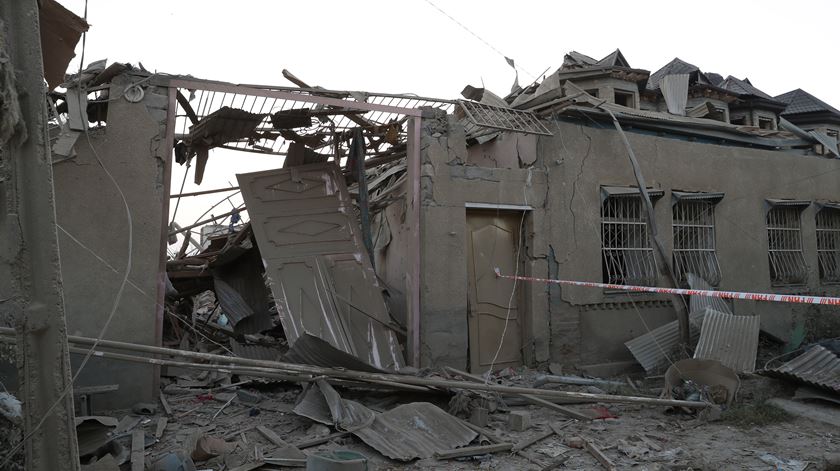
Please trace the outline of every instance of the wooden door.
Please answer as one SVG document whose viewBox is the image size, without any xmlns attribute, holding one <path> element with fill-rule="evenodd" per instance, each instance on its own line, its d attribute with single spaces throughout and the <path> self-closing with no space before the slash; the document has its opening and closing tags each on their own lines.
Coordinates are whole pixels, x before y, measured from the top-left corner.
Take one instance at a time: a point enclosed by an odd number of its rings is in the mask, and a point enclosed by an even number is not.
<svg viewBox="0 0 840 471">
<path fill-rule="evenodd" d="M 498 267 L 502 273 L 512 274 L 516 271 L 517 245 L 520 241 L 520 229 L 522 213 L 491 210 L 467 210 L 468 281 L 470 370 L 474 373 L 483 373 L 492 367 L 496 370 L 510 366 L 520 366 L 522 362 L 522 329 L 520 315 L 520 295 L 514 292 L 514 280 L 496 278 L 494 268 Z"/>
</svg>

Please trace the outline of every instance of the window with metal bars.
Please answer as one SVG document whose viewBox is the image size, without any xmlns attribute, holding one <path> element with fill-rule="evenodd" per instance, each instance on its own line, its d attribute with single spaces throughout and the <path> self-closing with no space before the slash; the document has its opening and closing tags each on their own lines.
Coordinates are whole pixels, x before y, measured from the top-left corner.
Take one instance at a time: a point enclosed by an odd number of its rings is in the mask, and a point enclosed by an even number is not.
<svg viewBox="0 0 840 471">
<path fill-rule="evenodd" d="M 657 279 L 657 270 L 653 251 L 648 233 L 647 218 L 640 194 L 609 195 L 603 199 L 601 213 L 602 251 L 602 265 L 603 281 L 607 283 L 632 285 L 655 286 Z"/>
<path fill-rule="evenodd" d="M 800 204 L 794 205 L 786 205 L 772 205 L 766 216 L 768 236 L 769 262 L 770 276 L 773 285 L 798 285 L 805 284 L 807 280 L 807 268 L 803 254 L 801 235 L 801 213 L 805 206 Z"/>
<path fill-rule="evenodd" d="M 682 286 L 688 286 L 687 277 L 688 273 L 693 273 L 702 278 L 712 286 L 720 286 L 721 272 L 716 253 L 715 236 L 715 221 L 714 216 L 715 206 L 718 200 L 711 197 L 704 199 L 698 197 L 693 199 L 678 199 L 673 206 L 673 264 L 678 283 Z"/>
<path fill-rule="evenodd" d="M 823 283 L 840 283 L 840 207 L 824 207 L 817 212 L 816 221 L 817 247 L 820 281 Z"/>
</svg>

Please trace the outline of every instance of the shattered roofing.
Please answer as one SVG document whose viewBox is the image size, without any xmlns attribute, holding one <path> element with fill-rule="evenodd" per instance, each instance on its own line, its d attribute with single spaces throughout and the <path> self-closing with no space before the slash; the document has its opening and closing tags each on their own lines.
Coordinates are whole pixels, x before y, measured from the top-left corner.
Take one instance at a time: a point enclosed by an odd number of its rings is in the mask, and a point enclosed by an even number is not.
<svg viewBox="0 0 840 471">
<path fill-rule="evenodd" d="M 673 60 L 655 72 L 651 74 L 647 84 L 647 89 L 652 90 L 657 90 L 661 81 L 665 76 L 675 74 L 690 74 L 701 71 L 698 67 L 692 64 L 685 62 L 678 58 L 674 58 Z"/>
<path fill-rule="evenodd" d="M 804 113 L 823 112 L 828 112 L 840 116 L 840 111 L 828 104 L 801 89 L 796 89 L 778 96 L 774 99 L 788 105 L 781 114 L 784 115 L 791 115 Z"/>
<path fill-rule="evenodd" d="M 563 66 L 585 66 L 594 65 L 598 63 L 595 59 L 584 54 L 579 53 L 576 51 L 571 51 L 564 56 L 564 61 Z"/>
<path fill-rule="evenodd" d="M 748 79 L 741 80 L 729 75 L 720 85 L 720 87 L 726 90 L 736 93 L 740 95 L 753 96 L 773 101 L 777 101 L 773 97 L 753 86 Z"/>
</svg>

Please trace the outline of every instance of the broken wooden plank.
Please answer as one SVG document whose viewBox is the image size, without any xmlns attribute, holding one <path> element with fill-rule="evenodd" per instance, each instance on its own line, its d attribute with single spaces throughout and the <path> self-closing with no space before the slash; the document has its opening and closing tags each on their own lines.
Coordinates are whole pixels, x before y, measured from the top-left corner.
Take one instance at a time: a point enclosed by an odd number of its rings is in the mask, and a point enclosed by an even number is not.
<svg viewBox="0 0 840 471">
<path fill-rule="evenodd" d="M 172 414 L 172 410 L 170 405 L 165 397 L 164 393 L 161 391 L 159 394 L 159 398 L 166 415 L 171 416 Z"/>
<path fill-rule="evenodd" d="M 338 432 L 323 437 L 307 440 L 299 443 L 293 444 L 299 449 L 303 449 L 318 445 L 330 441 L 334 439 L 343 437 L 347 436 L 351 434 L 351 432 Z"/>
<path fill-rule="evenodd" d="M 573 419 L 588 421 L 593 419 L 592 417 L 568 408 L 559 405 L 541 398 L 528 394 L 520 394 L 519 396 L 531 403 L 537 405 L 553 410 Z"/>
<path fill-rule="evenodd" d="M 189 362 L 178 362 L 133 355 L 120 355 L 107 351 L 97 349 L 94 354 L 106 358 L 147 364 L 168 365 L 189 368 L 231 371 L 232 365 L 247 366 L 241 372 L 250 376 L 267 377 L 274 377 L 293 382 L 311 382 L 311 376 L 325 376 L 336 379 L 362 381 L 367 383 L 379 381 L 390 381 L 401 384 L 452 389 L 464 389 L 474 391 L 488 391 L 508 395 L 526 394 L 550 398 L 574 399 L 589 402 L 621 403 L 696 408 L 707 408 L 710 404 L 700 401 L 695 401 L 632 396 L 601 394 L 539 389 L 412 376 L 322 367 L 294 363 L 249 359 L 199 352 L 108 340 L 99 340 L 87 337 L 67 336 L 72 345 L 83 346 L 98 345 L 98 348 L 105 348 L 166 355 L 203 361 L 205 363 Z M 12 328 L 0 327 L 0 336 L 14 336 L 16 331 Z M 86 353 L 90 350 L 78 348 L 77 352 Z M 280 369 L 286 374 L 277 374 Z"/>
<path fill-rule="evenodd" d="M 156 426 L 155 435 L 156 440 L 159 440 L 162 436 L 164 432 L 168 422 L 168 419 L 165 417 L 160 417 L 157 422 Z"/>
<path fill-rule="evenodd" d="M 583 437 L 584 446 L 587 451 L 600 462 L 602 466 L 609 471 L 614 471 L 617 469 L 614 463 L 605 455 L 603 451 L 599 448 L 591 441 Z"/>
<path fill-rule="evenodd" d="M 259 432 L 268 440 L 273 444 L 279 448 L 279 453 L 283 455 L 282 458 L 287 459 L 305 459 L 306 455 L 301 452 L 297 447 L 285 441 L 273 431 L 262 425 L 258 425 L 255 429 Z"/>
<path fill-rule="evenodd" d="M 133 430 L 131 444 L 131 471 L 144 471 L 145 465 L 144 451 L 145 447 L 145 435 L 142 429 Z"/>
<path fill-rule="evenodd" d="M 592 420 L 592 418 L 584 414 L 548 401 L 530 394 L 514 394 L 514 396 L 520 397 L 532 404 L 541 406 L 555 411 L 574 419 L 587 421 Z M 483 379 L 479 377 L 459 370 L 451 367 L 445 367 L 446 371 L 460 376 L 465 379 L 478 383 L 484 383 Z"/>
<path fill-rule="evenodd" d="M 518 442 L 512 447 L 511 451 L 516 452 L 524 449 L 530 446 L 555 434 L 555 431 L 550 427 L 549 430 L 535 435 L 529 438 L 522 440 Z"/>
<path fill-rule="evenodd" d="M 460 448 L 439 452 L 435 454 L 436 458 L 441 459 L 448 459 L 471 456 L 481 455 L 505 451 L 509 451 L 515 446 L 511 443 L 499 443 L 495 444 Z"/>
</svg>

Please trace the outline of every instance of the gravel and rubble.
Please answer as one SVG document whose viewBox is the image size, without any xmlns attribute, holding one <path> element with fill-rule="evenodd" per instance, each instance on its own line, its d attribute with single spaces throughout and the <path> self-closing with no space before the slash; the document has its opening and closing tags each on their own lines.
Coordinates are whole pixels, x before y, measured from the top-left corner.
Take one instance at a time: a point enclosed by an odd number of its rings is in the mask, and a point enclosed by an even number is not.
<svg viewBox="0 0 840 471">
<path fill-rule="evenodd" d="M 444 460 L 431 457 L 405 462 L 389 460 L 354 436 L 293 413 L 304 389 L 300 385 L 251 381 L 230 387 L 202 388 L 170 387 L 164 396 L 171 413 L 160 407 L 155 415 L 137 415 L 131 411 L 113 411 L 107 414 L 130 426 L 119 431 L 123 450 L 131 449 L 131 432 L 142 429 L 147 445 L 144 452 L 145 470 L 174 452 L 183 457 L 195 456 L 196 469 L 219 470 L 274 469 L 299 450 L 305 454 L 346 449 L 367 456 L 369 470 L 456 469 L 540 470 L 547 469 L 610 469 L 596 459 L 590 447 L 597 448 L 615 469 L 661 470 L 798 469 L 823 469 L 824 454 L 837 449 L 838 431 L 829 425 L 797 418 L 782 413 L 769 417 L 759 414 L 742 413 L 731 418 L 726 410 L 718 421 L 709 421 L 685 411 L 631 404 L 566 404 L 570 408 L 599 418 L 589 421 L 572 420 L 552 410 L 534 405 L 508 405 L 503 397 L 482 393 L 466 402 L 485 405 L 489 412 L 484 430 L 469 446 L 488 445 L 499 442 L 525 445 L 521 452 L 505 451 Z M 336 387 L 342 397 L 357 402 L 378 413 L 400 405 L 425 400 L 453 413 L 449 393 L 399 392 L 351 387 Z M 750 375 L 744 377 L 742 390 L 732 410 L 787 392 L 777 381 Z M 219 455 L 208 458 L 195 450 L 198 441 L 216 443 Z M 511 414 L 529 416 L 525 429 L 517 432 L 511 425 Z M 534 378 L 535 372 L 527 370 L 507 377 L 507 382 Z M 457 415 L 467 421 L 469 405 Z M 566 386 L 569 390 L 584 390 L 593 386 Z M 128 462 L 125 451 L 120 458 Z"/>
</svg>

